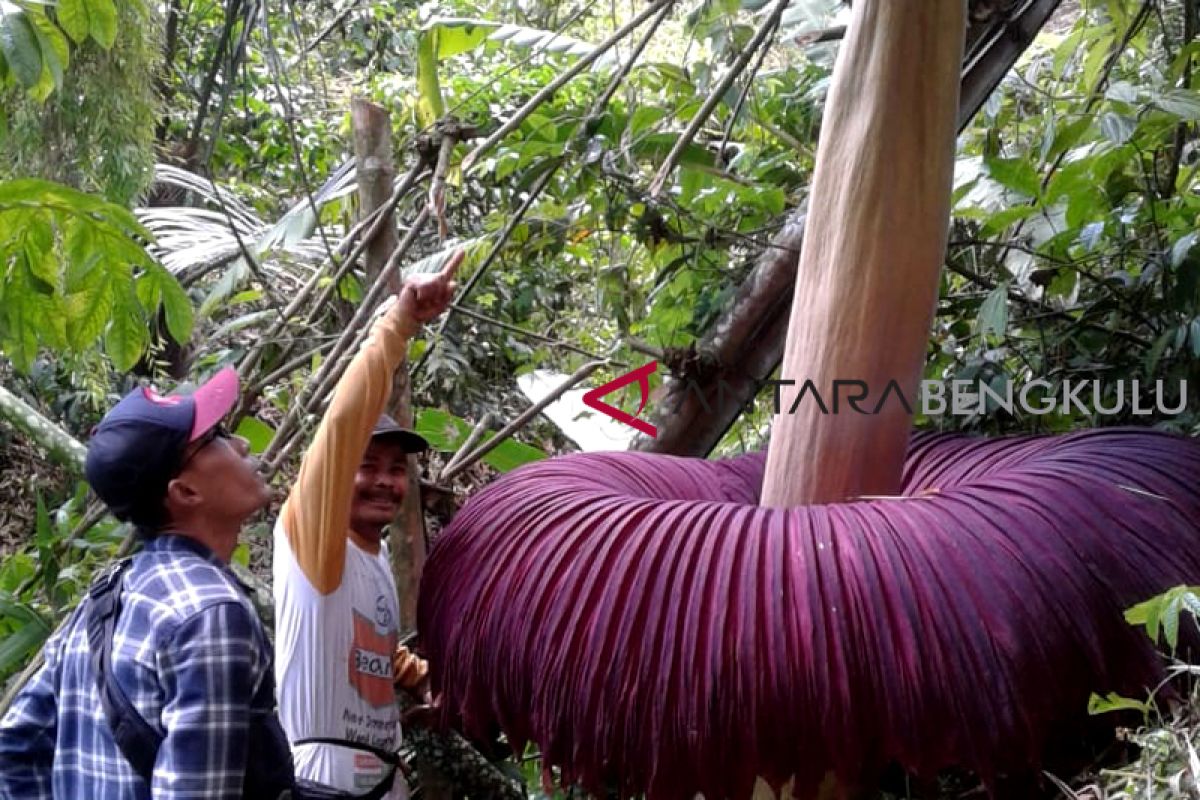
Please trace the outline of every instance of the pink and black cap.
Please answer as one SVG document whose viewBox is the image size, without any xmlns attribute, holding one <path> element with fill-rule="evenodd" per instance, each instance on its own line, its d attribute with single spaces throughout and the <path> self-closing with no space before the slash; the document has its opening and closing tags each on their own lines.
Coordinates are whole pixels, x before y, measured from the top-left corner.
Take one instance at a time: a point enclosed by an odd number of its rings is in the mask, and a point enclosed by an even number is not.
<svg viewBox="0 0 1200 800">
<path fill-rule="evenodd" d="M 85 472 L 88 483 L 117 519 L 147 525 L 156 524 L 168 482 L 178 469 L 186 447 L 216 426 L 236 403 L 239 391 L 239 379 L 233 367 L 226 367 L 190 393 L 162 395 L 147 387 L 140 387 L 128 393 L 94 428 L 88 443 Z"/>
</svg>

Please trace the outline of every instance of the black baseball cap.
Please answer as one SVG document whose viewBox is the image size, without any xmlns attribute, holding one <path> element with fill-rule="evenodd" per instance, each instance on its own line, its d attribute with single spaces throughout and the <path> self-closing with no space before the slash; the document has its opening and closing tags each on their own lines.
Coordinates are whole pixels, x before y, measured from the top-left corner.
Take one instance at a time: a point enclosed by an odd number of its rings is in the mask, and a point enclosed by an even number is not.
<svg viewBox="0 0 1200 800">
<path fill-rule="evenodd" d="M 186 446 L 214 428 L 236 403 L 239 392 L 239 379 L 233 367 L 226 367 L 190 393 L 162 395 L 147 386 L 134 389 L 106 414 L 90 435 L 85 463 L 85 476 L 90 486 L 119 520 L 151 525 L 157 520 L 169 481 L 177 470 Z"/>
<path fill-rule="evenodd" d="M 412 430 L 401 426 L 389 415 L 383 414 L 379 418 L 372 432 L 372 441 L 379 440 L 394 441 L 402 446 L 404 451 L 410 453 L 421 453 L 429 448 L 429 443 L 424 437 Z"/>
</svg>

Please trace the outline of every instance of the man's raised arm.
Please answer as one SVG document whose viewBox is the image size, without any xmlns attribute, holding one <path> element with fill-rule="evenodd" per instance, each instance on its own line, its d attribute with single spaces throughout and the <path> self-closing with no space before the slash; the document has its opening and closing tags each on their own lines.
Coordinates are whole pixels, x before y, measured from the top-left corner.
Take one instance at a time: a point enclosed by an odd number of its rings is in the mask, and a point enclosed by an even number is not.
<svg viewBox="0 0 1200 800">
<path fill-rule="evenodd" d="M 404 363 L 408 344 L 424 324 L 445 309 L 454 290 L 452 278 L 464 256 L 461 251 L 453 255 L 440 273 L 412 276 L 404 284 L 391 307 L 375 320 L 367 337 L 337 385 L 327 411 L 303 459 L 297 479 L 282 510 L 282 520 L 294 557 L 311 584 L 323 595 L 334 591 L 341 583 L 354 486 L 354 475 L 368 444 L 374 424 L 384 409 L 392 389 L 394 372 Z"/>
</svg>

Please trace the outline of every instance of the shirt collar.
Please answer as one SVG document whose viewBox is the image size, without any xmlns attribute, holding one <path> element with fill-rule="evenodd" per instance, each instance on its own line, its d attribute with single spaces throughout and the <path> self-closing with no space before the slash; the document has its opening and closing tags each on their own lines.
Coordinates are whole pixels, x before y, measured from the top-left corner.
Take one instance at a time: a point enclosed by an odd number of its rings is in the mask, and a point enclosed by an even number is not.
<svg viewBox="0 0 1200 800">
<path fill-rule="evenodd" d="M 207 562 L 219 568 L 247 592 L 252 594 L 253 590 L 237 575 L 229 564 L 221 560 L 209 547 L 192 537 L 180 534 L 168 532 L 162 532 L 149 539 L 143 546 L 143 552 L 181 554 L 188 553 L 198 556 Z"/>
</svg>

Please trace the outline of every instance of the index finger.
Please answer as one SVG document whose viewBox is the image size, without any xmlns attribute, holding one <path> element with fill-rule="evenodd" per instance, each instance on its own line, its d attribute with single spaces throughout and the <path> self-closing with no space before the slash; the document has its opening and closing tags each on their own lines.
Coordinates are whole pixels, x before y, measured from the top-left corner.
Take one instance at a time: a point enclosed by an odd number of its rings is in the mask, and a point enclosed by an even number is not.
<svg viewBox="0 0 1200 800">
<path fill-rule="evenodd" d="M 465 257 L 465 250 L 459 249 L 450 257 L 440 273 L 440 277 L 447 280 L 452 279 Z"/>
</svg>

